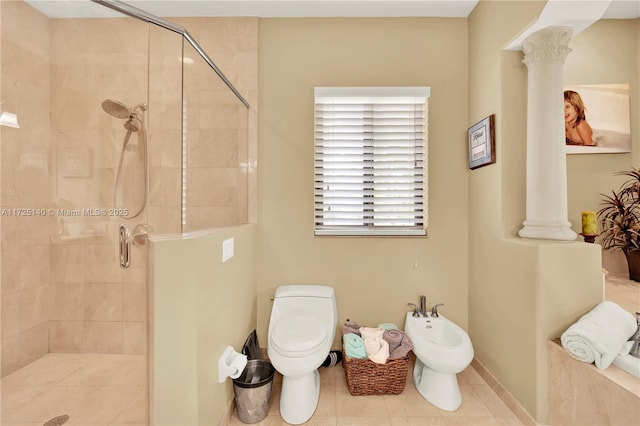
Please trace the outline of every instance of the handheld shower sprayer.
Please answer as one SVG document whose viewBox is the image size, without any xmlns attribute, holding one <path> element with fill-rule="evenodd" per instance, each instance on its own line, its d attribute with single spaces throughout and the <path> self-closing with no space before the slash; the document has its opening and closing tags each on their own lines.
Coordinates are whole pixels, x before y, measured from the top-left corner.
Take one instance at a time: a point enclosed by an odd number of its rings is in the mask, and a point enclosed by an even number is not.
<svg viewBox="0 0 640 426">
<path fill-rule="evenodd" d="M 114 206 L 118 205 L 117 201 L 120 184 L 121 173 L 123 164 L 125 149 L 130 139 L 131 133 L 141 131 L 138 140 L 142 140 L 144 152 L 144 195 L 140 209 L 130 215 L 123 217 L 128 219 L 138 217 L 145 208 L 148 194 L 148 156 L 147 137 L 144 128 L 144 113 L 147 109 L 147 103 L 140 103 L 130 108 L 123 103 L 112 99 L 105 99 L 101 105 L 103 110 L 113 117 L 126 120 L 123 126 L 127 130 L 120 154 L 120 158 L 116 175 L 116 179 L 114 193 Z"/>
</svg>

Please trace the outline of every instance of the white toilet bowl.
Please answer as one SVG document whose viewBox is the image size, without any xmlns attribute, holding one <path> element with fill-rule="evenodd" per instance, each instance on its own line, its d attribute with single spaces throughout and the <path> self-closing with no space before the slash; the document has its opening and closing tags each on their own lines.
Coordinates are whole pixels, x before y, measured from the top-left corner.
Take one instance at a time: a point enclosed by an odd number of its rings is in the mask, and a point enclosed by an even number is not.
<svg viewBox="0 0 640 426">
<path fill-rule="evenodd" d="M 436 406 L 444 410 L 453 411 L 459 407 L 462 401 L 456 375 L 467 367 L 473 358 L 474 352 L 471 342 L 466 332 L 454 323 L 442 316 L 436 317 L 413 317 L 412 312 L 408 312 L 405 325 L 405 332 L 412 340 L 414 346 L 413 350 L 417 357 L 413 375 L 416 388 L 423 397 Z"/>
<path fill-rule="evenodd" d="M 320 387 L 320 381 L 318 369 L 329 354 L 335 335 L 338 317 L 334 291 L 332 287 L 313 285 L 290 285 L 277 287 L 271 313 L 268 335 L 268 356 L 273 366 L 283 377 L 280 401 L 280 415 L 288 424 L 302 424 L 311 418 L 318 404 Z"/>
</svg>

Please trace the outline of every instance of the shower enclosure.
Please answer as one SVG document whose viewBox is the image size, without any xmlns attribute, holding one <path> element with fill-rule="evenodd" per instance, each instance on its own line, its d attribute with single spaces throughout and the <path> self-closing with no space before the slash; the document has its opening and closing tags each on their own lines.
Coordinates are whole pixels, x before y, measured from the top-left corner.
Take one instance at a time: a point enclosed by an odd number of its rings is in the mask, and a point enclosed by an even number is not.
<svg viewBox="0 0 640 426">
<path fill-rule="evenodd" d="M 33 2 L 19 1 L 1 2 L 1 111 L 17 114 L 21 128 L 0 127 L 2 187 L 0 191 L 2 247 L 1 255 L 2 305 L 2 422 L 44 422 L 58 415 L 70 414 L 86 403 L 83 395 L 66 398 L 54 393 L 90 367 L 90 362 L 116 359 L 115 366 L 130 359 L 146 373 L 148 354 L 148 233 L 179 235 L 203 229 L 248 223 L 255 131 L 247 99 L 257 98 L 257 23 L 254 19 L 222 18 L 164 20 L 114 0 L 87 2 Z M 36 375 L 33 371 L 55 371 L 65 357 L 71 361 L 66 378 Z M 50 411 L 30 409 L 25 400 L 49 407 L 47 396 L 61 403 Z M 69 13 L 63 17 L 35 9 L 45 3 L 54 4 L 55 13 Z M 34 380 L 31 398 L 24 399 L 26 377 Z M 83 4 L 85 17 L 72 17 L 73 7 Z M 105 424 L 115 419 L 106 417 L 83 419 Z M 214 63 L 217 55 L 221 58 L 221 68 Z"/>
</svg>

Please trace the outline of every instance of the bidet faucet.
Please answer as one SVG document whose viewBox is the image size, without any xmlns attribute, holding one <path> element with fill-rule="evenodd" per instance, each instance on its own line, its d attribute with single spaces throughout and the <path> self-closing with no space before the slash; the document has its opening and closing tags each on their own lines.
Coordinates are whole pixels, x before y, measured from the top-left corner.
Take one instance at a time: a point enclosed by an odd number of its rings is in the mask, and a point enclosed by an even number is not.
<svg viewBox="0 0 640 426">
<path fill-rule="evenodd" d="M 426 309 L 426 297 L 423 295 L 421 295 L 419 299 L 420 301 L 420 308 L 419 312 L 421 316 L 425 317 L 427 316 Z"/>
<path fill-rule="evenodd" d="M 440 306 L 444 306 L 444 304 L 442 303 L 438 303 L 433 306 L 431 312 L 431 317 L 435 317 L 435 318 L 439 317 L 438 311 L 438 307 Z"/>
<path fill-rule="evenodd" d="M 407 303 L 408 306 L 413 306 L 413 311 L 412 316 L 415 317 L 420 317 L 420 315 L 418 311 L 417 305 L 413 303 Z"/>
<path fill-rule="evenodd" d="M 637 358 L 640 358 L 640 312 L 636 312 L 636 320 L 638 327 L 638 328 L 634 335 L 628 340 L 630 340 L 634 342 L 629 353 L 632 357 L 633 356 Z"/>
</svg>

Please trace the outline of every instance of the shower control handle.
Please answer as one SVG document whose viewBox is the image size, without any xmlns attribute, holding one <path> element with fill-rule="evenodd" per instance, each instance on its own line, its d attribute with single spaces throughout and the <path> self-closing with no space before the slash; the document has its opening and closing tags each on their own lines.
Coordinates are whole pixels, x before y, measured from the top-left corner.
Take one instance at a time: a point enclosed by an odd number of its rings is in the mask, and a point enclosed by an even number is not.
<svg viewBox="0 0 640 426">
<path fill-rule="evenodd" d="M 119 249 L 120 267 L 124 269 L 128 268 L 130 266 L 131 256 L 131 231 L 128 225 L 122 222 L 119 229 Z"/>
<path fill-rule="evenodd" d="M 132 239 L 134 245 L 145 245 L 148 239 L 149 232 L 154 230 L 147 224 L 142 223 L 135 226 L 133 230 L 133 235 Z"/>
</svg>

